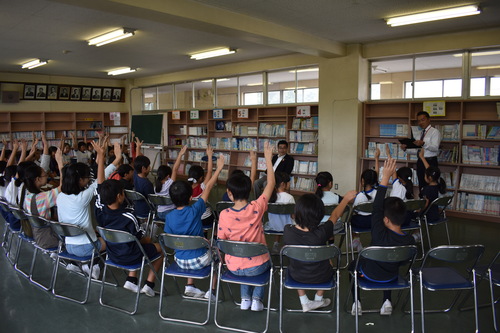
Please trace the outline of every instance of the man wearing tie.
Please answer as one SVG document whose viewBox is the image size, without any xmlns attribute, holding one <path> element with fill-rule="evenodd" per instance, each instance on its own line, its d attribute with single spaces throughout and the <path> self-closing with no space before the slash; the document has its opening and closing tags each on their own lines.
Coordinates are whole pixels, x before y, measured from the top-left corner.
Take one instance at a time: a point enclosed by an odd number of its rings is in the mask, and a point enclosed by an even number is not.
<svg viewBox="0 0 500 333">
<path fill-rule="evenodd" d="M 431 122 L 430 117 L 428 113 L 424 111 L 417 112 L 417 121 L 419 126 L 422 130 L 420 137 L 420 139 L 413 142 L 415 145 L 425 149 L 424 154 L 425 158 L 429 164 L 429 165 L 438 167 L 438 161 L 437 157 L 439 153 L 439 148 L 441 140 L 441 135 L 439 131 L 435 128 L 431 126 Z M 421 192 L 422 188 L 427 184 L 425 181 L 425 168 L 423 163 L 420 157 L 417 162 L 417 175 L 419 183 L 419 191 Z"/>
</svg>

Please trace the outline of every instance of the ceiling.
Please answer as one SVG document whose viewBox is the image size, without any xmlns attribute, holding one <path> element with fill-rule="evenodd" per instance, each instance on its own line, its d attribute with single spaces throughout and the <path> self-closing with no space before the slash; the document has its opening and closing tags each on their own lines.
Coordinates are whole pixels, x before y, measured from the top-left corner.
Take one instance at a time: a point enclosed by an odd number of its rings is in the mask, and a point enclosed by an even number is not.
<svg viewBox="0 0 500 333">
<path fill-rule="evenodd" d="M 0 82 L 2 72 L 26 73 L 101 78 L 106 78 L 108 70 L 128 66 L 138 68 L 137 72 L 120 76 L 118 78 L 135 78 L 295 53 L 301 53 L 326 57 L 342 56 L 348 43 L 367 43 L 401 38 L 496 27 L 500 27 L 500 0 L 485 0 L 479 3 L 483 11 L 480 15 L 443 21 L 392 28 L 385 24 L 384 18 L 427 10 L 462 5 L 471 3 L 454 0 L 269 0 L 153 0 L 147 1 L 123 0 L 0 0 Z M 87 45 L 85 40 L 120 27 L 136 28 L 136 34 L 131 38 L 96 48 Z M 198 61 L 188 59 L 187 54 L 223 46 L 236 48 L 238 52 L 232 55 Z M 20 64 L 34 58 L 49 59 L 49 64 L 32 70 L 22 70 Z"/>
</svg>

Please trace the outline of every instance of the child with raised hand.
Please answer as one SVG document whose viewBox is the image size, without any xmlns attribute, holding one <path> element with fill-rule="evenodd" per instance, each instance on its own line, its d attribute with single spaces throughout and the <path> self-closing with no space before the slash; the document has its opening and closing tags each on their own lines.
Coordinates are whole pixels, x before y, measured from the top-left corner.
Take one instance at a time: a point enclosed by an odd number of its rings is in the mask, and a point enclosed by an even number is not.
<svg viewBox="0 0 500 333">
<path fill-rule="evenodd" d="M 170 197 L 169 190 L 173 182 L 171 178 L 172 170 L 169 166 L 165 165 L 161 165 L 157 171 L 157 176 L 154 184 L 155 188 L 154 189 L 156 194 L 168 197 Z M 167 214 L 176 208 L 173 203 L 172 205 L 159 205 L 157 208 L 158 216 L 161 220 L 165 220 Z"/>
<path fill-rule="evenodd" d="M 414 245 L 415 241 L 412 236 L 403 232 L 401 227 L 405 220 L 406 212 L 406 207 L 402 199 L 395 197 L 391 197 L 385 198 L 389 181 L 395 171 L 396 163 L 395 159 L 390 158 L 384 162 L 383 175 L 374 202 L 371 223 L 371 241 L 370 246 L 399 246 Z M 374 282 L 386 283 L 397 279 L 400 263 L 384 263 L 360 259 L 360 268 L 358 274 L 362 275 L 367 279 Z M 392 313 L 391 290 L 384 290 L 383 295 L 383 304 L 380 310 L 380 315 L 389 315 Z M 362 314 L 359 292 L 358 293 L 358 298 L 353 304 L 351 312 L 352 316 L 356 314 L 356 302 L 358 314 Z M 352 273 L 357 261 L 352 261 L 348 269 Z M 352 292 L 354 296 L 354 290 Z"/>
<path fill-rule="evenodd" d="M 151 170 L 151 163 L 149 158 L 143 155 L 140 150 L 142 143 L 136 136 L 138 151 L 138 156 L 135 157 L 134 162 L 134 186 L 135 190 L 147 198 L 149 194 L 154 194 L 154 188 L 152 182 L 147 178 Z M 142 219 L 146 219 L 149 213 L 149 208 L 148 204 L 143 200 L 134 202 L 135 212 L 137 216 Z M 120 153 L 121 156 L 121 150 Z"/>
<path fill-rule="evenodd" d="M 295 209 L 295 225 L 287 225 L 284 229 L 284 241 L 285 245 L 298 245 L 315 246 L 326 245 L 326 243 L 334 234 L 334 226 L 348 204 L 356 195 L 356 191 L 351 191 L 346 193 L 342 200 L 329 217 L 325 223 L 321 223 L 325 210 L 323 202 L 314 194 L 305 194 L 298 199 Z M 306 262 L 290 259 L 288 270 L 291 277 L 297 282 L 310 284 L 327 282 L 332 278 L 334 271 L 329 260 L 317 262 Z M 320 290 L 316 291 L 314 300 L 309 300 L 305 290 L 297 290 L 302 307 L 304 313 L 319 308 L 328 306 L 332 300 L 327 298 L 323 298 L 324 290 Z"/>
<path fill-rule="evenodd" d="M 183 181 L 176 181 L 170 186 L 169 191 L 170 197 L 177 208 L 166 215 L 166 222 L 164 231 L 171 234 L 182 235 L 190 235 L 203 237 L 203 226 L 201 222 L 201 217 L 204 213 L 206 209 L 206 204 L 211 190 L 216 182 L 219 175 L 224 165 L 224 156 L 220 155 L 217 161 L 217 168 L 214 174 L 206 183 L 204 190 L 197 201 L 192 205 L 189 204 L 193 193 L 193 187 L 189 182 Z M 194 250 L 177 250 L 175 254 L 175 260 L 179 267 L 183 269 L 201 269 L 211 264 L 212 257 L 212 253 L 206 249 L 201 248 Z M 212 291 L 203 292 L 194 286 L 194 279 L 188 278 L 185 290 L 186 296 L 194 297 L 215 298 L 215 290 L 216 281 L 213 281 Z"/>
<path fill-rule="evenodd" d="M 421 192 L 421 194 L 426 201 L 426 205 L 423 211 L 425 211 L 430 204 L 442 194 L 446 194 L 446 184 L 443 178 L 441 178 L 441 172 L 439 168 L 434 166 L 430 166 L 425 157 L 424 156 L 424 149 L 420 148 L 419 157 L 422 161 L 425 167 L 425 180 L 428 185 L 424 186 Z M 433 206 L 427 213 L 427 218 L 428 222 L 433 222 L 439 220 L 439 210 L 437 206 Z"/>
<path fill-rule="evenodd" d="M 286 192 L 290 180 L 290 176 L 284 172 L 275 172 L 275 187 L 272 195 L 268 203 L 289 204 L 294 204 L 295 200 L 293 196 Z M 264 227 L 265 230 L 270 230 L 274 231 L 283 232 L 286 225 L 293 223 L 293 215 L 284 215 L 278 214 L 268 213 L 268 218 L 269 220 Z M 280 248 L 281 235 L 275 235 L 275 239 L 271 253 L 274 254 L 279 254 Z"/>
<path fill-rule="evenodd" d="M 267 184 L 262 194 L 256 200 L 249 202 L 248 201 L 252 187 L 250 178 L 243 174 L 236 174 L 231 176 L 227 182 L 227 190 L 229 197 L 234 203 L 233 207 L 225 209 L 220 213 L 218 233 L 218 239 L 248 242 L 258 242 L 267 246 L 262 223 L 262 217 L 267 210 L 269 198 L 272 194 L 275 184 L 275 180 L 272 159 L 273 149 L 266 140 L 264 148 L 264 154 L 266 162 L 267 172 Z M 225 260 L 228 268 L 233 274 L 243 276 L 254 276 L 259 275 L 267 271 L 271 265 L 269 256 L 266 254 L 249 258 L 243 258 L 226 255 Z M 241 310 L 263 311 L 263 301 L 265 287 L 255 287 L 247 285 L 241 285 Z"/>
</svg>

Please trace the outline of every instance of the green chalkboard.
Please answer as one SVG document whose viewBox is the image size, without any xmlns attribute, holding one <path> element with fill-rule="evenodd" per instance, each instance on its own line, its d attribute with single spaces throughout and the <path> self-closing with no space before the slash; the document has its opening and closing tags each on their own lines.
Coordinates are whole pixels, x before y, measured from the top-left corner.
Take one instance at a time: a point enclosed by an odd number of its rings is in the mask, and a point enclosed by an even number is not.
<svg viewBox="0 0 500 333">
<path fill-rule="evenodd" d="M 132 132 L 134 132 L 136 137 L 137 137 L 146 144 L 162 144 L 162 135 L 163 115 L 159 114 L 160 115 L 132 115 Z"/>
</svg>

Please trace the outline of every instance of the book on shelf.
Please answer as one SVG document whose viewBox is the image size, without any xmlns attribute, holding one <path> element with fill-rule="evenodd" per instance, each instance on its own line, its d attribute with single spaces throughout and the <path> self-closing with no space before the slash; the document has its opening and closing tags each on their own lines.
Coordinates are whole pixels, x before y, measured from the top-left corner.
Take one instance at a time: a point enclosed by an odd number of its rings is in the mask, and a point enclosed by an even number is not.
<svg viewBox="0 0 500 333">
<path fill-rule="evenodd" d="M 462 164 L 487 165 L 498 165 L 498 162 L 500 145 L 496 145 L 492 147 L 484 147 L 476 145 L 462 145 Z"/>
<path fill-rule="evenodd" d="M 260 123 L 259 126 L 259 135 L 263 136 L 284 137 L 286 133 L 286 129 L 284 124 L 278 124 Z"/>
<path fill-rule="evenodd" d="M 210 145 L 215 149 L 219 149 L 230 150 L 231 148 L 231 142 L 229 138 L 221 138 L 211 137 L 210 140 Z"/>
<path fill-rule="evenodd" d="M 462 173 L 460 181 L 460 190 L 467 190 L 481 192 L 497 193 L 500 194 L 500 176 L 495 176 L 481 175 Z"/>
<path fill-rule="evenodd" d="M 317 133 L 313 132 L 301 131 L 295 131 L 291 130 L 290 132 L 289 130 L 289 141 L 308 142 L 316 142 L 318 138 L 318 137 Z"/>
<path fill-rule="evenodd" d="M 314 117 L 306 118 L 293 118 L 292 124 L 292 128 L 293 130 L 297 130 L 302 129 L 302 130 L 309 129 L 309 130 L 314 129 L 314 130 L 318 129 L 319 124 L 319 120 L 317 116 L 312 116 Z"/>
<path fill-rule="evenodd" d="M 486 215 L 499 216 L 500 214 L 500 196 L 493 196 L 461 192 L 458 196 L 458 201 L 457 210 L 471 213 L 488 214 Z"/>
<path fill-rule="evenodd" d="M 198 148 L 205 149 L 207 148 L 207 144 L 208 138 L 204 137 L 188 137 L 187 139 L 187 143 L 189 148 Z"/>
<path fill-rule="evenodd" d="M 268 169 L 266 167 L 266 162 L 264 157 L 258 157 L 257 164 L 257 169 L 260 170 L 264 170 Z"/>
<path fill-rule="evenodd" d="M 258 151 L 264 151 L 264 147 L 266 142 L 268 142 L 271 147 L 276 147 L 279 140 L 269 139 L 259 139 L 258 142 Z"/>
<path fill-rule="evenodd" d="M 500 126 L 492 126 L 488 132 L 486 139 L 500 139 Z"/>
<path fill-rule="evenodd" d="M 458 123 L 456 124 L 436 125 L 433 126 L 439 131 L 441 135 L 442 141 L 458 141 L 460 140 L 459 129 L 460 125 Z"/>
<path fill-rule="evenodd" d="M 458 161 L 458 148 L 459 147 L 455 146 L 451 149 L 440 149 L 438 157 L 438 162 L 451 163 L 457 163 Z"/>
<path fill-rule="evenodd" d="M 231 149 L 233 150 L 246 151 L 254 150 L 257 145 L 257 139 L 253 138 L 231 138 Z"/>
<path fill-rule="evenodd" d="M 299 143 L 291 143 L 290 146 L 290 152 L 293 154 L 307 154 L 311 155 L 317 153 L 317 145 L 315 142 L 303 143 Z"/>
<path fill-rule="evenodd" d="M 237 125 L 236 125 L 234 126 L 233 127 L 233 135 L 240 136 L 257 136 L 258 130 L 259 129 L 255 126 Z"/>
<path fill-rule="evenodd" d="M 370 158 L 374 158 L 377 147 L 380 151 L 380 159 L 386 159 L 387 157 L 386 151 L 386 147 L 388 147 L 390 151 L 391 157 L 400 160 L 406 160 L 407 156 L 406 152 L 402 149 L 401 149 L 399 144 L 395 143 L 388 143 L 368 142 L 368 146 L 365 152 L 365 157 Z"/>
<path fill-rule="evenodd" d="M 465 139 L 485 139 L 489 133 L 487 129 L 488 125 L 476 124 L 464 124 L 462 128 L 462 138 Z"/>
<path fill-rule="evenodd" d="M 188 131 L 188 135 L 207 135 L 208 131 L 207 132 L 207 127 L 197 126 L 190 126 Z"/>
<path fill-rule="evenodd" d="M 297 176 L 292 176 L 290 182 L 290 189 L 292 190 L 305 191 L 310 192 L 314 191 L 314 190 L 316 186 L 314 179 L 310 178 L 306 178 Z"/>
<path fill-rule="evenodd" d="M 406 124 L 381 124 L 379 125 L 380 135 L 382 137 L 404 137 L 408 136 L 408 125 Z"/>
<path fill-rule="evenodd" d="M 222 169 L 220 173 L 218 178 L 221 180 L 227 180 L 228 178 L 229 170 L 227 169 Z"/>
</svg>

